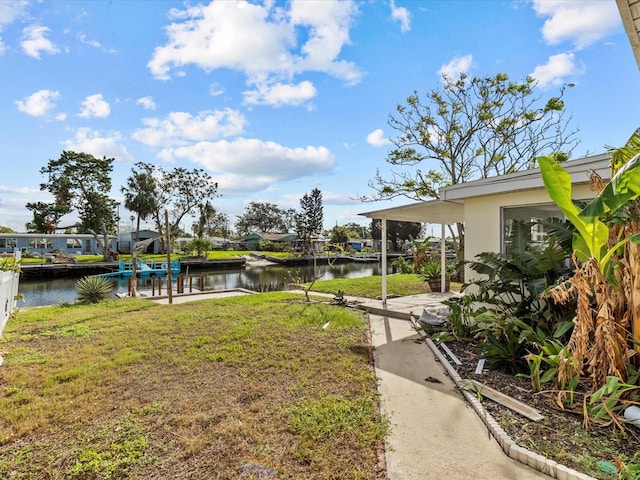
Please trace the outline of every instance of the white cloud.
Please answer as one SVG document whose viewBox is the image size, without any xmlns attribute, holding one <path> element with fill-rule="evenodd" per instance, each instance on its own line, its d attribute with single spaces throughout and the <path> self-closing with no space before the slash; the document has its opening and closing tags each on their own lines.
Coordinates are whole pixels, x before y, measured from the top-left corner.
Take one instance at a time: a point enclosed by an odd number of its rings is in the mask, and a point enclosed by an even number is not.
<svg viewBox="0 0 640 480">
<path fill-rule="evenodd" d="M 67 140 L 63 142 L 65 150 L 69 150 L 88 153 L 97 158 L 107 157 L 108 158 L 113 158 L 117 161 L 131 162 L 134 160 L 132 156 L 121 143 L 122 139 L 120 132 L 111 132 L 104 134 L 89 128 L 79 128 L 75 134 L 75 138 Z"/>
<path fill-rule="evenodd" d="M 473 54 L 466 54 L 468 55 L 453 58 L 446 64 L 442 65 L 438 72 L 440 76 L 443 76 L 453 80 L 455 80 L 459 78 L 461 74 L 466 74 L 472 66 L 473 58 Z"/>
<path fill-rule="evenodd" d="M 150 96 L 146 96 L 138 99 L 136 102 L 137 105 L 141 105 L 145 110 L 154 110 L 156 109 L 156 105 L 152 97 Z"/>
<path fill-rule="evenodd" d="M 30 195 L 37 194 L 41 192 L 39 189 L 37 189 L 26 187 L 14 188 L 16 187 L 8 187 L 0 185 L 0 192 L 7 194 L 11 194 Z"/>
<path fill-rule="evenodd" d="M 584 66 L 576 64 L 575 58 L 573 53 L 563 53 L 550 56 L 546 64 L 537 66 L 530 75 L 537 80 L 539 86 L 543 88 L 550 86 L 559 86 L 567 82 L 567 77 L 580 75 L 584 73 Z"/>
<path fill-rule="evenodd" d="M 8 25 L 14 22 L 18 18 L 22 16 L 27 5 L 27 0 L 22 0 L 20 1 L 11 1 L 13 2 L 6 1 L 0 2 L 0 32 L 2 32 L 2 28 L 4 25 Z M 0 55 L 4 54 L 7 49 L 7 47 L 0 36 Z"/>
<path fill-rule="evenodd" d="M 352 63 L 339 58 L 343 46 L 349 43 L 349 31 L 358 12 L 357 8 L 351 0 L 325 1 L 320 2 L 292 1 L 288 10 L 269 1 L 262 5 L 245 2 L 212 1 L 208 6 L 197 5 L 183 10 L 171 10 L 173 22 L 165 30 L 168 37 L 167 43 L 156 48 L 147 66 L 155 77 L 167 80 L 172 74 L 179 75 L 184 67 L 192 65 L 209 72 L 221 67 L 243 72 L 246 76 L 248 85 L 261 85 L 253 92 L 273 94 L 280 84 L 291 85 L 293 76 L 312 71 L 322 72 L 342 80 L 349 85 L 357 84 L 362 79 L 362 72 Z M 254 95 L 252 102 L 269 104 L 270 100 L 257 100 Z M 299 91 L 291 98 L 297 102 L 302 98 Z M 309 95 L 309 89 L 306 85 L 304 95 Z"/>
<path fill-rule="evenodd" d="M 44 89 L 36 92 L 22 100 L 19 100 L 15 102 L 17 109 L 31 116 L 38 117 L 42 117 L 55 107 L 55 100 L 61 97 L 58 91 Z"/>
<path fill-rule="evenodd" d="M 406 8 L 402 7 L 396 7 L 395 0 L 391 0 L 390 4 L 392 17 L 393 20 L 400 22 L 402 33 L 409 31 L 411 28 L 410 12 Z"/>
<path fill-rule="evenodd" d="M 216 142 L 201 142 L 191 146 L 177 148 L 169 153 L 175 158 L 183 158 L 199 164 L 211 171 L 223 190 L 255 191 L 264 189 L 277 182 L 293 180 L 299 178 L 329 173 L 335 164 L 333 154 L 325 147 L 308 146 L 304 148 L 291 148 L 272 142 L 267 142 L 256 139 L 239 138 L 232 141 L 221 140 Z"/>
<path fill-rule="evenodd" d="M 0 2 L 0 25 L 7 25 L 12 23 L 24 13 L 25 8 L 29 3 L 25 0 L 21 0 L 17 1 L 6 1 Z"/>
<path fill-rule="evenodd" d="M 216 83 L 213 83 L 209 85 L 209 94 L 213 97 L 219 96 L 223 94 L 224 93 L 224 89 L 220 85 Z"/>
<path fill-rule="evenodd" d="M 131 137 L 150 147 L 184 145 L 190 142 L 197 141 L 217 139 L 242 133 L 246 123 L 246 119 L 240 112 L 230 109 L 200 112 L 195 116 L 185 112 L 172 112 L 163 119 L 153 118 L 144 119 L 143 124 L 147 127 L 135 131 Z"/>
<path fill-rule="evenodd" d="M 622 25 L 619 12 L 614 1 L 540 0 L 533 0 L 533 8 L 537 15 L 544 17 L 550 17 L 545 21 L 541 30 L 545 41 L 551 45 L 557 45 L 564 41 L 571 41 L 577 49 L 582 49 L 603 38 L 607 37 Z"/>
<path fill-rule="evenodd" d="M 78 33 L 77 36 L 78 39 L 81 43 L 95 48 L 102 49 L 102 45 L 96 40 L 88 39 L 85 33 Z"/>
<path fill-rule="evenodd" d="M 20 43 L 24 52 L 29 56 L 39 59 L 41 52 L 52 54 L 56 54 L 61 51 L 48 39 L 44 36 L 51 30 L 49 28 L 41 25 L 32 25 L 22 30 L 22 39 Z"/>
<path fill-rule="evenodd" d="M 354 85 L 360 82 L 362 74 L 353 63 L 342 60 L 337 60 L 343 46 L 350 44 L 349 31 L 358 12 L 357 6 L 350 0 L 337 0 L 317 2 L 298 0 L 291 3 L 290 18 L 290 24 L 296 30 L 301 30 L 308 40 L 301 48 L 302 56 L 296 56 L 296 61 L 293 67 L 293 72 L 316 71 L 324 72 L 343 80 L 349 85 Z"/>
<path fill-rule="evenodd" d="M 81 103 L 82 109 L 78 116 L 85 118 L 95 117 L 100 118 L 105 118 L 109 116 L 111 111 L 109 103 L 104 100 L 102 94 L 95 94 L 86 97 Z"/>
<path fill-rule="evenodd" d="M 362 204 L 361 201 L 348 194 L 332 192 L 328 192 L 323 190 L 322 192 L 323 200 L 323 204 L 330 205 Z"/>
<path fill-rule="evenodd" d="M 376 129 L 367 135 L 366 142 L 375 147 L 382 147 L 391 143 L 389 139 L 385 137 L 382 129 Z"/>
<path fill-rule="evenodd" d="M 316 96 L 316 90 L 312 83 L 307 80 L 295 85 L 291 84 L 285 84 L 261 85 L 255 90 L 243 92 L 246 104 L 256 104 L 277 106 L 286 105 L 299 105 L 306 102 Z"/>
</svg>

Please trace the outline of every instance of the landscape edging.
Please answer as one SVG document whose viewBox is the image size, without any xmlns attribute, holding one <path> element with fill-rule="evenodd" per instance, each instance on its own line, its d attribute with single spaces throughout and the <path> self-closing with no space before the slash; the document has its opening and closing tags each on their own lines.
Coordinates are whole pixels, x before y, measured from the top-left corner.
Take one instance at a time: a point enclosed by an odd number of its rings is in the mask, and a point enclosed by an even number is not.
<svg viewBox="0 0 640 480">
<path fill-rule="evenodd" d="M 438 360 L 444 367 L 447 373 L 451 378 L 501 447 L 504 453 L 511 458 L 551 477 L 560 480 L 597 480 L 590 476 L 565 466 L 516 444 L 484 407 L 477 397 L 467 390 L 465 381 L 460 376 L 445 356 L 437 347 L 433 341 L 422 331 L 417 331 Z"/>
</svg>

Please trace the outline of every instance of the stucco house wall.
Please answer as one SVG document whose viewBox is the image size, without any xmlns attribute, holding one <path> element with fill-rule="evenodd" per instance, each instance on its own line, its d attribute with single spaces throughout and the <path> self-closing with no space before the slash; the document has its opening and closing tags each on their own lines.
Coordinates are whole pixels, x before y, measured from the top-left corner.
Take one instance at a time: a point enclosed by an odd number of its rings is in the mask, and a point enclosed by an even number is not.
<svg viewBox="0 0 640 480">
<path fill-rule="evenodd" d="M 477 255 L 483 252 L 501 252 L 503 227 L 502 218 L 502 208 L 507 207 L 513 207 L 543 204 L 549 204 L 553 202 L 543 187 L 530 190 L 468 198 L 464 202 L 465 234 L 465 261 L 474 260 Z M 593 198 L 594 194 L 587 184 L 574 184 L 572 191 L 574 200 L 587 200 Z M 465 279 L 471 280 L 473 273 L 467 266 L 465 273 Z"/>
</svg>

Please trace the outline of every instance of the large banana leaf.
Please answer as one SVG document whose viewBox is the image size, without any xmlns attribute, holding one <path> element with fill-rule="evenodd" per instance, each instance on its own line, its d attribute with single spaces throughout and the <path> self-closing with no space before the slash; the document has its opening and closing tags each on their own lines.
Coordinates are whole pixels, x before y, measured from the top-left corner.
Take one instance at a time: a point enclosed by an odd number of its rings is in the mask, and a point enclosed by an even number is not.
<svg viewBox="0 0 640 480">
<path fill-rule="evenodd" d="M 563 212 L 569 221 L 573 224 L 577 231 L 573 243 L 574 251 L 581 257 L 588 257 L 600 260 L 608 240 L 609 230 L 607 226 L 596 217 L 582 218 L 580 209 L 572 200 L 572 184 L 570 175 L 554 158 L 546 156 L 538 159 L 545 187 L 550 197 Z"/>
</svg>

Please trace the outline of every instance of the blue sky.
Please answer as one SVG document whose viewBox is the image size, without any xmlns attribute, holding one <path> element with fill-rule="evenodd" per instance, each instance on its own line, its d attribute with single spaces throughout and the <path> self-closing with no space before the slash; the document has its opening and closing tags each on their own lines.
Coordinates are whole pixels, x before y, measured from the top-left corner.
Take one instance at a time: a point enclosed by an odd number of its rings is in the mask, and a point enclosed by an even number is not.
<svg viewBox="0 0 640 480">
<path fill-rule="evenodd" d="M 422 94 L 441 85 L 441 74 L 483 76 L 504 72 L 514 80 L 535 76 L 541 96 L 556 95 L 559 84 L 574 83 L 564 99 L 581 142 L 573 156 L 600 153 L 608 146 L 621 146 L 640 124 L 639 73 L 614 0 L 411 0 L 251 2 L 225 0 L 208 3 L 168 1 L 2 1 L 0 9 L 0 223 L 21 232 L 31 217 L 26 202 L 52 200 L 40 189 L 40 169 L 66 149 L 115 158 L 112 197 L 121 200 L 120 190 L 138 160 L 165 167 L 205 168 L 218 182 L 221 196 L 213 204 L 233 221 L 250 201 L 271 202 L 283 208 L 299 208 L 299 198 L 316 187 L 322 190 L 326 228 L 349 222 L 368 223 L 357 213 L 409 202 L 405 200 L 364 204 L 354 198 L 374 193 L 367 185 L 377 168 L 389 172 L 385 159 L 395 132 L 387 125 L 387 116 L 415 90 Z M 130 226 L 129 214 L 121 210 L 122 226 Z"/>
</svg>

